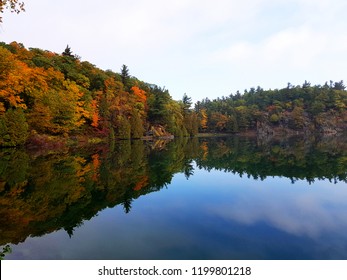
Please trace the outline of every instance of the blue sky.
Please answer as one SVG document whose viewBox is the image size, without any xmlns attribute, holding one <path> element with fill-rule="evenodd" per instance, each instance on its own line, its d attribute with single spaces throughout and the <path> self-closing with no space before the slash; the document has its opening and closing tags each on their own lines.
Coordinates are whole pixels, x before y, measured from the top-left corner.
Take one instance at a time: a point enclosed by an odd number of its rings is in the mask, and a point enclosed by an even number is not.
<svg viewBox="0 0 347 280">
<path fill-rule="evenodd" d="M 122 63 L 128 66 L 131 74 L 144 81 L 167 87 L 174 99 L 181 99 L 185 92 L 196 101 L 207 97 L 212 99 L 254 87 L 260 86 L 265 89 L 285 87 L 288 82 L 297 85 L 307 80 L 314 84 L 322 84 L 326 81 L 332 80 L 337 81 L 346 80 L 347 66 L 347 19 L 344 14 L 347 9 L 347 0 L 215 0 L 211 1 L 193 0 L 162 1 L 156 0 L 130 0 L 126 1 L 110 0 L 93 1 L 89 0 L 66 0 L 56 1 L 30 0 L 25 2 L 27 12 L 17 15 L 5 12 L 0 32 L 0 41 L 10 42 L 15 41 L 23 43 L 27 48 L 36 47 L 61 53 L 68 43 L 75 54 L 103 69 L 110 69 L 119 73 Z"/>
</svg>

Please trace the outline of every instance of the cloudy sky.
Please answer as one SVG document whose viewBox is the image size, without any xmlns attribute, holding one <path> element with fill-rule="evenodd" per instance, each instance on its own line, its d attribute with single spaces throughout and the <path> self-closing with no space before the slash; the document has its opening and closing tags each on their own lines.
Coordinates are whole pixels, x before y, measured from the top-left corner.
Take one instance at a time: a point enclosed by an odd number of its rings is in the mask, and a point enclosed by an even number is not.
<svg viewBox="0 0 347 280">
<path fill-rule="evenodd" d="M 314 84 L 322 84 L 330 80 L 338 81 L 347 79 L 347 18 L 345 14 L 347 7 L 347 1 L 342 0 L 188 0 L 163 1 L 157 0 L 102 0 L 98 1 L 84 0 L 62 0 L 58 1 L 36 0 L 24 0 L 27 12 L 16 15 L 5 12 L 0 30 L 0 40 L 8 43 L 15 41 L 22 43 L 28 48 L 35 47 L 61 53 L 68 43 L 73 52 L 102 69 L 111 69 L 119 73 L 122 64 L 126 64 L 130 70 L 130 74 L 144 81 L 167 87 L 174 99 L 181 99 L 185 92 L 196 101 L 208 97 L 212 99 L 254 87 L 260 86 L 265 89 L 285 87 L 289 82 L 295 85 L 300 84 L 307 80 Z"/>
</svg>

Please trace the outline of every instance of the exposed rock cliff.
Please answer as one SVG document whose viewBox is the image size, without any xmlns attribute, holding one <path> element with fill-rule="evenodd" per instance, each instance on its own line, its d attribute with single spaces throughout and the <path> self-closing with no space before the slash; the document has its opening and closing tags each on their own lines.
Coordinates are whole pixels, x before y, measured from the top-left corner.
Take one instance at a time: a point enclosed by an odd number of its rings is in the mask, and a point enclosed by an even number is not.
<svg viewBox="0 0 347 280">
<path fill-rule="evenodd" d="M 273 122 L 269 121 L 272 119 L 265 115 L 261 119 L 257 121 L 257 133 L 259 137 L 280 136 L 305 135 L 309 135 L 319 133 L 326 135 L 332 135 L 339 134 L 343 133 L 347 131 L 347 112 L 341 115 L 337 115 L 331 112 L 322 113 L 317 116 L 313 117 L 306 113 L 304 113 L 298 117 L 292 114 L 283 114 L 280 120 Z"/>
</svg>

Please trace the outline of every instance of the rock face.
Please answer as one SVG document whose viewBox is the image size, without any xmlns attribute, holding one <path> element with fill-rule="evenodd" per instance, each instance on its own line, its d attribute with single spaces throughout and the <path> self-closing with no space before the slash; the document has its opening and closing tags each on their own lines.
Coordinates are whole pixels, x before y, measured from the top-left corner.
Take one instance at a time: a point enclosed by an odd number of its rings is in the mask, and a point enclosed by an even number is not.
<svg viewBox="0 0 347 280">
<path fill-rule="evenodd" d="M 147 136 L 153 137 L 156 138 L 171 138 L 175 137 L 173 135 L 166 131 L 164 127 L 160 125 L 154 125 L 156 126 L 151 126 L 150 130 L 147 132 Z"/>
<path fill-rule="evenodd" d="M 265 116 L 261 119 L 257 121 L 257 135 L 260 137 L 282 136 L 303 135 L 309 135 L 313 134 L 318 133 L 325 135 L 333 135 L 347 132 L 347 114 L 337 116 L 331 113 L 324 113 L 312 118 L 308 114 L 304 113 L 299 118 L 290 114 L 284 115 L 282 117 L 279 121 L 275 122 L 269 121 L 269 117 Z"/>
<path fill-rule="evenodd" d="M 321 133 L 329 135 L 342 133 L 347 131 L 347 112 L 344 113 L 338 116 L 328 112 L 328 113 L 321 114 L 320 116 L 316 117 L 316 121 L 317 127 Z"/>
</svg>

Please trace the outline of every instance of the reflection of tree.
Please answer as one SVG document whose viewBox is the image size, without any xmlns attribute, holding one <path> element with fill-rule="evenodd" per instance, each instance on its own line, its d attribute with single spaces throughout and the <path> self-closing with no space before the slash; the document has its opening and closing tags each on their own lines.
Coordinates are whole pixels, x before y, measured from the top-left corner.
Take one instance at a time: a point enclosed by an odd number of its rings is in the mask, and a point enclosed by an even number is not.
<svg viewBox="0 0 347 280">
<path fill-rule="evenodd" d="M 4 260 L 4 259 L 6 255 L 11 253 L 12 251 L 11 247 L 9 247 L 11 246 L 7 244 L 7 245 L 2 248 L 0 252 L 0 260 Z"/>
<path fill-rule="evenodd" d="M 184 174 L 187 180 L 190 179 L 188 178 L 194 174 L 194 168 L 191 160 L 187 162 L 184 167 Z"/>
<path fill-rule="evenodd" d="M 347 182 L 347 148 L 346 141 L 336 138 L 327 138 L 310 142 L 299 139 L 280 140 L 259 143 L 253 138 L 230 137 L 224 138 L 196 139 L 182 138 L 167 143 L 158 150 L 140 140 L 131 142 L 125 141 L 116 142 L 112 152 L 106 147 L 99 147 L 95 150 L 82 150 L 71 153 L 32 155 L 23 150 L 12 149 L 0 150 L 0 244 L 17 243 L 22 242 L 29 236 L 40 236 L 63 228 L 71 238 L 76 227 L 80 226 L 85 220 L 89 220 L 104 208 L 122 205 L 126 214 L 131 210 L 133 201 L 143 195 L 160 190 L 169 184 L 176 173 L 183 173 L 187 179 L 194 174 L 194 161 L 198 168 L 209 170 L 215 169 L 263 180 L 268 176 L 285 176 L 294 182 L 303 179 L 311 183 L 318 179 L 328 179 L 334 182 L 341 181 Z"/>
<path fill-rule="evenodd" d="M 133 200 L 132 198 L 126 198 L 123 202 L 122 204 L 124 208 L 124 210 L 126 214 L 130 212 L 132 206 L 131 205 L 131 204 Z"/>
<path fill-rule="evenodd" d="M 281 176 L 289 178 L 293 183 L 298 180 L 305 180 L 311 184 L 318 179 L 327 179 L 334 182 L 341 181 L 347 181 L 347 147 L 345 139 L 331 138 L 324 138 L 319 140 L 308 141 L 301 138 L 284 139 L 271 141 L 267 143 L 257 143 L 256 139 L 236 137 L 231 138 L 215 139 L 211 139 L 207 143 L 203 142 L 204 148 L 208 153 L 196 159 L 198 168 L 204 168 L 208 170 L 215 169 L 239 174 L 241 176 L 246 175 L 255 179 L 259 179 L 263 180 L 269 176 Z"/>
<path fill-rule="evenodd" d="M 75 228 L 82 224 L 84 220 L 90 219 L 102 209 L 122 204 L 126 213 L 130 211 L 132 201 L 142 195 L 159 190 L 171 182 L 172 177 L 176 173 L 184 171 L 187 158 L 192 158 L 193 153 L 186 150 L 194 146 L 187 139 L 179 141 L 168 143 L 161 147 L 159 152 L 152 146 L 148 146 L 142 141 L 124 141 L 116 142 L 114 150 L 110 151 L 107 147 L 100 147 L 96 150 L 82 150 L 71 153 L 36 154 L 32 155 L 23 150 L 0 150 L 0 227 L 1 233 L 0 244 L 17 243 L 24 241 L 28 236 L 40 236 L 63 228 L 72 239 Z"/>
<path fill-rule="evenodd" d="M 130 211 L 132 207 L 133 197 L 133 189 L 128 188 L 123 196 L 122 203 L 124 210 L 124 211 L 127 215 Z"/>
<path fill-rule="evenodd" d="M 84 222 L 80 221 L 77 223 L 72 223 L 73 219 L 69 219 L 65 224 L 64 222 L 65 226 L 63 228 L 69 236 L 71 239 L 72 237 L 74 232 L 76 228 L 80 227 L 83 223 Z"/>
<path fill-rule="evenodd" d="M 73 236 L 74 228 L 72 227 L 64 227 L 65 232 L 66 231 L 70 238 Z"/>
</svg>

